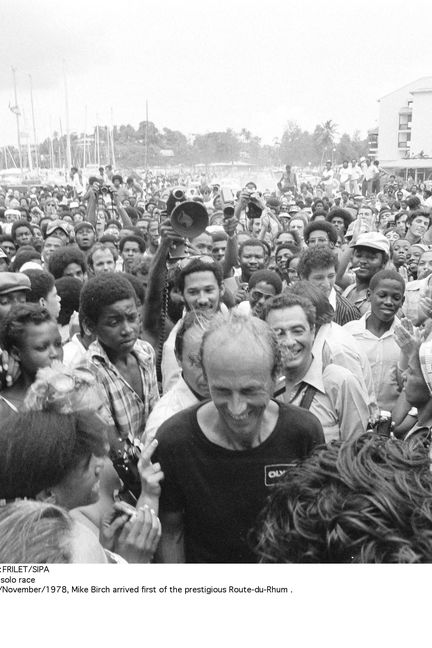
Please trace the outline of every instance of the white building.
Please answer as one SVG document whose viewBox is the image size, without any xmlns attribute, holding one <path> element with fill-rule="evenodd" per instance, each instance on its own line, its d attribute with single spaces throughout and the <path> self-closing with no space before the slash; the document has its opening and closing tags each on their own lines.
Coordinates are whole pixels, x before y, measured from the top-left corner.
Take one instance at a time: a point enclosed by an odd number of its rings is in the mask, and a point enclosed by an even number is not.
<svg viewBox="0 0 432 648">
<path fill-rule="evenodd" d="M 432 156 L 432 76 L 418 79 L 386 95 L 379 99 L 379 122 L 378 153 L 377 157 L 383 166 L 390 166 L 392 162 L 416 156 Z"/>
</svg>

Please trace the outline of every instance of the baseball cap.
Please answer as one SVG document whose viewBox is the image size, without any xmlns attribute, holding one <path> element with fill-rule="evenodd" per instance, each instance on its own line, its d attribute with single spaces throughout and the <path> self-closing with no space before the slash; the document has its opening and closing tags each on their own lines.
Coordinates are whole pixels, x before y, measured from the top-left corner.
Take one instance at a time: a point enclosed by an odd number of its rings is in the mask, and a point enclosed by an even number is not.
<svg viewBox="0 0 432 648">
<path fill-rule="evenodd" d="M 350 246 L 354 247 L 365 247 L 377 250 L 385 253 L 388 255 L 390 251 L 390 244 L 387 238 L 382 234 L 378 232 L 368 232 L 359 235 L 356 242 Z"/>
<path fill-rule="evenodd" d="M 81 221 L 75 225 L 75 233 L 77 233 L 77 232 L 85 227 L 90 227 L 94 232 L 95 230 L 95 229 L 91 222 L 85 221 Z"/>
<path fill-rule="evenodd" d="M 295 205 L 290 205 L 288 208 L 288 212 L 289 214 L 293 214 L 301 211 L 300 207 L 298 205 L 294 204 Z"/>
<path fill-rule="evenodd" d="M 46 236 L 50 236 L 55 230 L 59 229 L 61 230 L 68 236 L 70 235 L 69 228 L 66 222 L 62 221 L 63 220 L 56 219 L 49 224 L 46 230 Z"/>
<path fill-rule="evenodd" d="M 0 293 L 1 295 L 23 290 L 30 291 L 31 289 L 31 283 L 29 277 L 22 273 L 4 272 L 0 272 Z"/>
</svg>

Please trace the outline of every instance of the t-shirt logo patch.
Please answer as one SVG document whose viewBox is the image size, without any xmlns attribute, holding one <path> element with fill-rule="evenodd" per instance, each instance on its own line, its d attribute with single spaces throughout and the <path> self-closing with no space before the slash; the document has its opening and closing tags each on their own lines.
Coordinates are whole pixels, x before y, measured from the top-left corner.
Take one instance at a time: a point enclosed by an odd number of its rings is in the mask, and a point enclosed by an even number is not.
<svg viewBox="0 0 432 648">
<path fill-rule="evenodd" d="M 268 465 L 264 467 L 265 475 L 265 486 L 271 486 L 277 483 L 281 478 L 285 474 L 289 467 L 292 467 L 296 464 L 271 464 L 273 465 Z"/>
</svg>

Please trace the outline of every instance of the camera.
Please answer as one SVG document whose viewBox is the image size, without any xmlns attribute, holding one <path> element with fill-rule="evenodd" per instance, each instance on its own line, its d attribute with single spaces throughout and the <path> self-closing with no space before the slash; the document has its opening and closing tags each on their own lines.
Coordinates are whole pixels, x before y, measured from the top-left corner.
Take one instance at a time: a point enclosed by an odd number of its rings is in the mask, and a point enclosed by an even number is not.
<svg viewBox="0 0 432 648">
<path fill-rule="evenodd" d="M 394 423 L 392 420 L 391 412 L 384 410 L 380 410 L 377 419 L 372 423 L 368 423 L 368 429 L 380 434 L 384 435 L 388 437 L 392 436 L 392 434 L 394 427 Z"/>
<path fill-rule="evenodd" d="M 135 507 L 141 492 L 141 480 L 138 469 L 138 463 L 141 453 L 139 447 L 135 445 L 128 439 L 119 439 L 119 444 L 115 447 L 111 446 L 109 456 L 118 475 L 123 483 L 123 487 L 119 492 L 119 499 Z"/>
<path fill-rule="evenodd" d="M 105 191 L 109 193 L 112 194 L 114 193 L 114 189 L 111 186 L 107 185 L 102 185 L 99 191 L 99 193 L 103 193 L 101 192 Z"/>
<path fill-rule="evenodd" d="M 181 202 L 186 200 L 185 190 L 181 187 L 176 187 L 172 189 L 172 194 L 176 201 Z"/>
<path fill-rule="evenodd" d="M 260 196 L 259 192 L 255 191 L 250 193 L 249 198 L 246 209 L 247 217 L 250 219 L 257 219 L 261 217 L 263 210 L 260 205 Z"/>
</svg>

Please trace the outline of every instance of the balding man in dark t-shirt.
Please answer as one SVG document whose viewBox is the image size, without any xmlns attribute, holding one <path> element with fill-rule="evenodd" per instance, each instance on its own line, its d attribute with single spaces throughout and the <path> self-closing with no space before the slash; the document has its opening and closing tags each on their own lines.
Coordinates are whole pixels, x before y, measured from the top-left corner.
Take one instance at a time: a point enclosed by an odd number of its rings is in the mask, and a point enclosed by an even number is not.
<svg viewBox="0 0 432 648">
<path fill-rule="evenodd" d="M 155 454 L 165 475 L 160 502 L 160 516 L 163 532 L 157 555 L 162 562 L 230 563 L 255 562 L 256 558 L 248 540 L 248 536 L 272 486 L 294 464 L 308 455 L 314 446 L 325 442 L 319 420 L 307 411 L 294 406 L 282 405 L 271 399 L 277 367 L 276 341 L 268 325 L 255 317 L 245 317 L 233 312 L 218 317 L 203 339 L 202 360 L 212 400 L 176 414 L 160 427 L 157 436 L 159 444 Z"/>
</svg>

